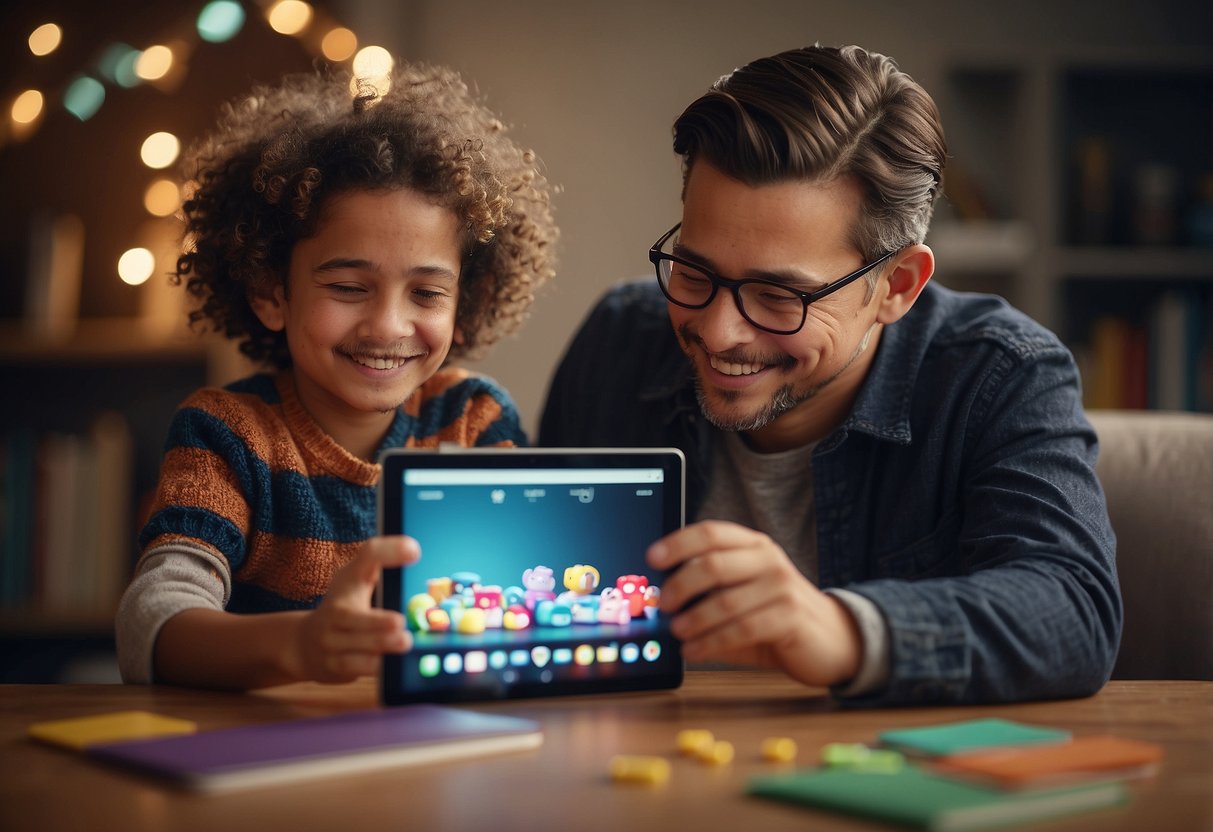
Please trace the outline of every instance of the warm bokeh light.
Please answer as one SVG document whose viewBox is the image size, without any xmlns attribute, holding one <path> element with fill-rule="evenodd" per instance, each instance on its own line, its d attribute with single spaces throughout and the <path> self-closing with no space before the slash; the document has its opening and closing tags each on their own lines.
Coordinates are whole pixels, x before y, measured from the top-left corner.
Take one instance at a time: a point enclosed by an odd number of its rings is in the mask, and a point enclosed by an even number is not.
<svg viewBox="0 0 1213 832">
<path fill-rule="evenodd" d="M 338 62 L 348 60 L 355 52 L 357 48 L 357 38 L 354 32 L 347 28 L 338 27 L 329 31 L 321 41 L 321 52 L 328 61 Z"/>
<path fill-rule="evenodd" d="M 175 161 L 180 151 L 180 143 L 177 137 L 171 133 L 161 131 L 149 135 L 144 141 L 141 147 L 140 156 L 145 165 L 154 169 L 162 169 L 167 167 Z"/>
<path fill-rule="evenodd" d="M 151 251 L 146 248 L 137 247 L 130 249 L 123 253 L 119 259 L 117 267 L 118 275 L 123 282 L 133 286 L 142 284 L 150 278 L 155 268 L 155 258 Z"/>
<path fill-rule="evenodd" d="M 154 45 L 143 51 L 138 58 L 134 67 L 135 74 L 141 79 L 150 81 L 159 79 L 164 77 L 172 67 L 174 56 L 172 50 L 166 45 Z"/>
<path fill-rule="evenodd" d="M 32 123 L 41 115 L 44 103 L 43 93 L 35 89 L 28 89 L 18 95 L 11 106 L 11 120 L 17 124 L 23 125 Z"/>
<path fill-rule="evenodd" d="M 54 23 L 47 23 L 39 26 L 29 35 L 28 42 L 30 51 L 36 56 L 45 56 L 55 51 L 62 42 L 62 29 Z"/>
<path fill-rule="evenodd" d="M 388 50 L 379 46 L 367 46 L 357 52 L 353 60 L 353 72 L 356 77 L 368 79 L 376 79 L 390 74 L 394 65 L 394 60 Z"/>
<path fill-rule="evenodd" d="M 152 182 L 144 193 L 144 207 L 150 214 L 160 217 L 167 217 L 176 212 L 181 203 L 180 189 L 175 181 L 167 178 L 161 178 Z"/>
<path fill-rule="evenodd" d="M 94 115 L 104 103 L 105 97 L 104 85 L 99 81 L 89 76 L 80 76 L 71 82 L 64 93 L 64 108 L 81 121 L 86 121 Z"/>
<path fill-rule="evenodd" d="M 205 41 L 213 43 L 221 43 L 231 39 L 239 32 L 245 22 L 245 14 L 241 5 L 233 0 L 215 0 L 206 5 L 199 14 L 196 25 L 200 37 Z"/>
<path fill-rule="evenodd" d="M 267 16 L 269 24 L 274 31 L 286 35 L 295 35 L 305 30 L 311 21 L 313 14 L 312 6 L 301 0 L 281 0 L 269 9 Z"/>
<path fill-rule="evenodd" d="M 366 91 L 367 86 L 372 88 L 377 95 L 384 96 L 391 88 L 391 72 L 395 62 L 388 50 L 378 46 L 368 46 L 358 51 L 352 62 L 353 76 L 350 83 L 351 95 L 358 95 Z"/>
</svg>

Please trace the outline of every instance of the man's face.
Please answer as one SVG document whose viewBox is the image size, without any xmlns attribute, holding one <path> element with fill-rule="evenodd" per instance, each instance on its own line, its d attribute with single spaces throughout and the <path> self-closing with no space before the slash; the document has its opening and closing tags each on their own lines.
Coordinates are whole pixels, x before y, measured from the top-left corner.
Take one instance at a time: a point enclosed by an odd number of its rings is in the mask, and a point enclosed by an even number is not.
<svg viewBox="0 0 1213 832">
<path fill-rule="evenodd" d="M 804 328 L 792 335 L 775 335 L 756 328 L 738 312 L 732 293 L 721 289 L 707 308 L 694 310 L 668 304 L 669 314 L 680 344 L 695 368 L 701 406 L 708 419 L 721 428 L 747 432 L 754 446 L 768 450 L 799 446 L 823 435 L 845 417 L 872 361 L 881 327 L 875 320 L 884 285 L 869 300 L 867 279 L 860 279 L 808 306 Z M 702 160 L 694 163 L 685 188 L 683 222 L 674 252 L 722 276 L 737 279 L 757 276 L 811 292 L 865 265 L 862 254 L 850 243 L 850 232 L 859 215 L 860 197 L 858 186 L 846 179 L 823 185 L 798 181 L 752 187 L 729 177 Z"/>
</svg>

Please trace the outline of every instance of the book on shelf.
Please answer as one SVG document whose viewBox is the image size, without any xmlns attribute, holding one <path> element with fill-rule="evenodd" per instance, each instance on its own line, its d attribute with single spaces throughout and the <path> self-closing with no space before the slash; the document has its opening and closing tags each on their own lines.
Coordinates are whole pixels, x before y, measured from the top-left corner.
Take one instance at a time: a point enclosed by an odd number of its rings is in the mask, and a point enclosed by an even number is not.
<svg viewBox="0 0 1213 832">
<path fill-rule="evenodd" d="M 129 426 L 121 414 L 106 411 L 97 416 L 87 433 L 75 434 L 50 431 L 40 434 L 28 428 L 12 430 L 4 438 L 0 514 L 3 519 L 4 587 L 0 599 L 4 606 L 15 608 L 35 607 L 54 613 L 110 615 L 125 584 L 131 558 L 131 493 L 133 486 L 133 449 Z"/>
<path fill-rule="evenodd" d="M 85 227 L 80 218 L 70 213 L 56 216 L 40 215 L 34 217 L 30 226 L 30 241 L 25 298 L 25 324 L 28 331 L 37 336 L 54 339 L 63 339 L 71 335 L 78 318 L 83 266 Z"/>
<path fill-rule="evenodd" d="M 1213 411 L 1213 303 L 1196 291 L 1169 290 L 1161 295 L 1143 312 L 1139 324 L 1118 316 L 1108 315 L 1097 318 L 1088 331 L 1085 348 L 1077 348 L 1075 353 L 1082 369 L 1084 388 L 1084 405 L 1091 409 L 1144 409 L 1202 411 Z"/>
<path fill-rule="evenodd" d="M 34 499 L 33 493 L 36 465 L 36 436 L 29 428 L 20 428 L 5 435 L 2 441 L 3 467 L 0 471 L 0 525 L 3 529 L 2 546 L 2 579 L 0 583 L 0 602 L 7 606 L 18 606 L 31 595 L 33 583 L 31 552 L 32 548 Z"/>
</svg>

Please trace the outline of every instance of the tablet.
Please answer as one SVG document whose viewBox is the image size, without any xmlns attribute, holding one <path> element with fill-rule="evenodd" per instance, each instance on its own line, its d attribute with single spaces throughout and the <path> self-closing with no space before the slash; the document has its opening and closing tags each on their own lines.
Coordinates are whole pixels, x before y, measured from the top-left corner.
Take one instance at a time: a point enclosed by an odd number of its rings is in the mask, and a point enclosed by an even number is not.
<svg viewBox="0 0 1213 832">
<path fill-rule="evenodd" d="M 670 688 L 681 684 L 683 665 L 680 651 L 658 606 L 663 575 L 645 565 L 646 547 L 684 524 L 684 457 L 677 449 L 446 449 L 437 451 L 397 450 L 385 453 L 379 495 L 380 530 L 385 534 L 407 534 L 419 542 L 422 556 L 416 565 L 384 571 L 380 596 L 383 607 L 403 612 L 414 643 L 410 652 L 384 658 L 381 693 L 385 705 L 424 701 L 456 701 Z"/>
</svg>

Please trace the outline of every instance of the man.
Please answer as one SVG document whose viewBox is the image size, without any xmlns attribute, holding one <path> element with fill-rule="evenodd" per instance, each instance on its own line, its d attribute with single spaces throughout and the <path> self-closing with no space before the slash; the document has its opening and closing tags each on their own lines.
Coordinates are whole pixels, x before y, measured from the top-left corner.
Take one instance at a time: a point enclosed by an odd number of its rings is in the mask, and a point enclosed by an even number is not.
<svg viewBox="0 0 1213 832">
<path fill-rule="evenodd" d="M 932 98 L 887 58 L 859 48 L 810 47 L 758 60 L 721 79 L 675 121 L 674 149 L 684 160 L 683 217 L 650 251 L 659 281 L 616 287 L 591 312 L 553 379 L 538 438 L 543 445 L 676 446 L 688 457 L 688 526 L 651 546 L 650 566 L 669 571 L 661 601 L 688 659 L 775 667 L 852 703 L 989 702 L 1091 694 L 1107 680 L 1117 651 L 1122 619 L 1110 525 L 1095 471 L 1096 439 L 1082 412 L 1076 364 L 1055 336 L 996 298 L 957 294 L 931 283 L 934 255 L 923 243 L 941 186 L 947 147 Z"/>
</svg>

